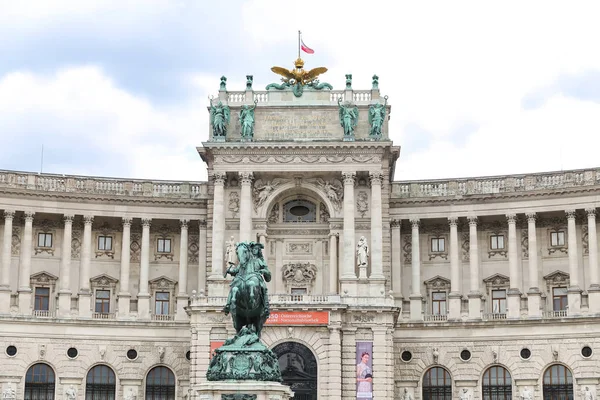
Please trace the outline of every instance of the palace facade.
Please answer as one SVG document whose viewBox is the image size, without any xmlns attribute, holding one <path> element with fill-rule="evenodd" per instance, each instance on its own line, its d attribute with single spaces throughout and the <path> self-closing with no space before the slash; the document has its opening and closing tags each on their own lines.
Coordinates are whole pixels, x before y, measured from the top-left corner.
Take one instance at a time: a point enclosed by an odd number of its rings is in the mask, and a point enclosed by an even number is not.
<svg viewBox="0 0 600 400">
<path fill-rule="evenodd" d="M 596 213 L 600 203 L 600 169 L 444 180 L 404 181 L 393 175 L 401 150 L 389 140 L 388 121 L 391 109 L 374 80 L 372 90 L 352 90 L 351 79 L 343 91 L 305 89 L 299 98 L 290 90 L 254 91 L 250 80 L 245 92 L 228 91 L 223 83 L 216 100 L 230 109 L 231 118 L 224 136 L 213 130 L 198 151 L 208 170 L 209 182 L 173 182 L 0 171 L 1 248 L 0 291 L 0 387 L 6 399 L 200 399 L 194 388 L 205 380 L 211 351 L 236 332 L 222 311 L 229 287 L 224 275 L 228 262 L 237 262 L 228 249 L 234 241 L 259 241 L 274 278 L 269 283 L 271 314 L 261 338 L 278 355 L 284 380 L 296 393 L 296 399 L 512 399 L 594 399 L 600 380 L 600 285 Z M 359 117 L 349 135 L 340 125 L 340 107 L 356 107 Z M 255 104 L 252 136 L 242 132 L 237 114 Z M 373 134 L 370 112 L 376 104 L 386 109 L 381 135 Z"/>
</svg>

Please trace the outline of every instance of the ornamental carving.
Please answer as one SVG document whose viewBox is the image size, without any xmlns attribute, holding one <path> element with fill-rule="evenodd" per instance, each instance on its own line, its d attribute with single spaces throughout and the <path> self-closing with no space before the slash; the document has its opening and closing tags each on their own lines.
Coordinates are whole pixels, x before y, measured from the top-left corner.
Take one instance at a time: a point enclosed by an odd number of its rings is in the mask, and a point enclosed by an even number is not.
<svg viewBox="0 0 600 400">
<path fill-rule="evenodd" d="M 369 209 L 368 204 L 368 195 L 366 191 L 359 191 L 357 195 L 356 205 L 356 209 L 359 214 L 360 214 L 362 218 L 364 218 Z"/>
<path fill-rule="evenodd" d="M 469 233 L 463 233 L 462 236 L 462 246 L 461 244 L 462 257 L 464 261 L 469 261 L 470 259 L 470 237 Z"/>
<path fill-rule="evenodd" d="M 329 229 L 275 229 L 267 231 L 267 235 L 304 235 L 325 236 L 329 234 Z"/>
<path fill-rule="evenodd" d="M 20 237 L 20 228 L 18 227 L 13 227 L 12 231 L 11 248 L 11 254 L 14 255 L 19 255 L 20 249 L 21 240 Z"/>
<path fill-rule="evenodd" d="M 311 287 L 316 279 L 317 269 L 314 264 L 307 262 L 299 262 L 286 264 L 282 267 L 283 279 L 288 287 Z"/>
<path fill-rule="evenodd" d="M 292 243 L 287 243 L 287 247 L 286 252 L 289 254 L 312 254 L 312 243 L 308 243 L 308 242 L 303 243 L 291 242 Z"/>
<path fill-rule="evenodd" d="M 331 201 L 336 211 L 340 211 L 342 207 L 343 198 L 343 194 L 344 190 L 341 181 L 337 179 L 326 180 L 322 178 L 315 178 L 315 179 L 306 180 L 315 183 L 323 192 L 327 198 Z"/>
<path fill-rule="evenodd" d="M 353 316 L 353 320 L 354 322 L 365 323 L 371 323 L 375 321 L 375 317 L 374 315 L 360 314 L 359 315 L 355 315 Z"/>
<path fill-rule="evenodd" d="M 31 287 L 39 286 L 50 287 L 54 288 L 58 279 L 58 277 L 45 271 L 42 271 L 37 273 L 30 276 L 30 283 Z"/>
<path fill-rule="evenodd" d="M 521 244 L 522 256 L 524 259 L 529 258 L 529 246 L 528 229 L 523 229 L 521 232 Z"/>
<path fill-rule="evenodd" d="M 45 219 L 41 220 L 40 220 L 35 219 L 33 223 L 33 227 L 39 228 L 40 231 L 44 232 L 48 232 L 59 227 L 59 222 L 54 220 Z"/>
<path fill-rule="evenodd" d="M 319 212 L 320 223 L 328 223 L 330 218 L 330 214 L 325 204 L 324 203 L 320 203 Z"/>
<path fill-rule="evenodd" d="M 198 262 L 199 252 L 199 236 L 197 235 L 189 235 L 188 240 L 188 262 L 191 263 L 196 263 Z"/>
<path fill-rule="evenodd" d="M 554 286 L 564 286 L 569 287 L 570 283 L 569 274 L 559 270 L 557 270 L 543 277 L 549 287 Z"/>
<path fill-rule="evenodd" d="M 318 163 L 333 163 L 352 162 L 362 164 L 381 164 L 381 157 L 377 155 L 360 154 L 354 155 L 318 155 L 310 154 L 308 155 L 287 156 L 281 155 L 277 156 L 255 155 L 227 155 L 215 157 L 215 163 L 237 164 L 242 163 L 255 163 L 259 164 L 266 163 L 290 163 L 290 162 L 311 164 Z"/>
<path fill-rule="evenodd" d="M 268 218 L 268 223 L 278 223 L 279 221 L 279 203 L 276 203 L 272 208 Z"/>
<path fill-rule="evenodd" d="M 589 244 L 588 229 L 588 225 L 583 225 L 582 228 L 582 239 L 583 253 L 585 254 L 589 254 Z"/>
<path fill-rule="evenodd" d="M 450 290 L 451 285 L 451 281 L 449 279 L 442 277 L 438 275 L 424 282 L 425 285 L 427 289 L 431 291 L 436 290 Z"/>
<path fill-rule="evenodd" d="M 118 283 L 118 279 L 114 278 L 109 275 L 105 274 L 101 274 L 90 279 L 91 286 L 94 288 L 110 288 L 114 289 L 115 288 L 117 283 Z"/>
<path fill-rule="evenodd" d="M 168 291 L 173 292 L 177 283 L 177 282 L 165 276 L 161 276 L 159 277 L 149 281 L 149 285 L 152 290 L 155 291 L 157 290 L 162 291 Z"/>
<path fill-rule="evenodd" d="M 232 214 L 234 218 L 237 217 L 238 213 L 239 213 L 240 201 L 239 195 L 237 191 L 232 191 L 229 195 L 229 203 L 228 208 Z"/>
<path fill-rule="evenodd" d="M 141 245 L 140 247 L 141 239 L 141 234 L 137 233 L 131 233 L 130 256 L 130 261 L 133 262 L 140 262 L 141 256 Z"/>
<path fill-rule="evenodd" d="M 79 259 L 80 257 L 81 245 L 81 240 L 82 232 L 78 230 L 73 230 L 72 232 L 71 249 L 71 258 L 74 259 Z"/>
<path fill-rule="evenodd" d="M 499 288 L 504 288 L 504 287 L 508 288 L 510 285 L 510 281 L 509 277 L 506 276 L 498 273 L 492 275 L 487 278 L 483 279 L 483 281 L 488 288 L 494 287 Z"/>
<path fill-rule="evenodd" d="M 404 262 L 407 263 L 411 263 L 412 261 L 412 235 L 408 234 L 410 235 L 404 235 L 402 239 L 402 243 L 403 243 L 402 247 Z"/>
<path fill-rule="evenodd" d="M 267 180 L 259 179 L 255 182 L 253 190 L 253 201 L 255 212 L 268 200 L 275 189 L 287 180 L 279 178 L 273 178 L 275 179 Z"/>
</svg>

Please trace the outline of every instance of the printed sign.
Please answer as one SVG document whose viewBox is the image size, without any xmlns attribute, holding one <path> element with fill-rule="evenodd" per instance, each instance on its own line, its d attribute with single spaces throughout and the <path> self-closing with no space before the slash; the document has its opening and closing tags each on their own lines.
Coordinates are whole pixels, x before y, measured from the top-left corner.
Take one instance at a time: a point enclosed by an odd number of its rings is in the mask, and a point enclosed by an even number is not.
<svg viewBox="0 0 600 400">
<path fill-rule="evenodd" d="M 266 322 L 266 325 L 327 325 L 329 322 L 329 312 L 325 311 L 272 311 Z"/>
</svg>

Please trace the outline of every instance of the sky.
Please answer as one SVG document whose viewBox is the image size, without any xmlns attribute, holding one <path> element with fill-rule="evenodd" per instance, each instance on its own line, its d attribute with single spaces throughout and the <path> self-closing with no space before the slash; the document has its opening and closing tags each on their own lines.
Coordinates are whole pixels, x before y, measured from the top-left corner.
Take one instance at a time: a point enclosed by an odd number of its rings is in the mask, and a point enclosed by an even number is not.
<svg viewBox="0 0 600 400">
<path fill-rule="evenodd" d="M 352 73 L 354 89 L 370 89 L 372 74 L 377 74 L 382 95 L 388 95 L 391 106 L 389 137 L 402 149 L 395 173 L 395 180 L 435 179 L 524 173 L 600 167 L 600 30 L 598 1 L 378 1 L 303 1 L 298 4 L 274 0 L 220 1 L 146 0 L 0 0 L 0 169 L 79 175 L 175 180 L 206 181 L 206 169 L 195 148 L 208 139 L 208 96 L 217 94 L 221 74 L 227 76 L 228 90 L 243 90 L 246 75 L 254 75 L 255 90 L 279 79 L 269 69 L 275 65 L 290 67 L 297 54 L 297 31 L 302 29 L 304 41 L 316 54 L 303 56 L 307 68 L 326 66 L 329 70 L 321 79 L 342 90 L 345 74 Z"/>
</svg>

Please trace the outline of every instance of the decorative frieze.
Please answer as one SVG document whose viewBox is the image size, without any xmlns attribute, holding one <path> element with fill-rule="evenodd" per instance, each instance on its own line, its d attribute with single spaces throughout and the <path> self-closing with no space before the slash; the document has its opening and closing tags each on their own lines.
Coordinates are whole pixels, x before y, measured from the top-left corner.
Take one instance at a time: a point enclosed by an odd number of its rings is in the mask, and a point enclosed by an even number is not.
<svg viewBox="0 0 600 400">
<path fill-rule="evenodd" d="M 259 179 L 255 182 L 253 190 L 253 202 L 255 211 L 263 205 L 270 197 L 274 190 L 279 186 L 289 180 L 284 179 L 280 178 L 276 178 L 269 180 L 263 179 Z"/>
<path fill-rule="evenodd" d="M 313 250 L 312 247 L 312 243 L 308 242 L 288 242 L 286 245 L 286 253 L 289 254 L 312 254 Z"/>
<path fill-rule="evenodd" d="M 194 234 L 190 234 L 188 237 L 188 262 L 191 263 L 196 263 L 198 262 L 199 252 L 199 236 Z"/>
<path fill-rule="evenodd" d="M 239 211 L 240 203 L 239 193 L 236 191 L 231 191 L 229 195 L 229 203 L 228 208 L 234 218 L 238 215 Z"/>
<path fill-rule="evenodd" d="M 359 191 L 357 195 L 356 206 L 356 211 L 360 214 L 363 219 L 369 210 L 369 208 L 368 195 L 366 191 Z"/>
<path fill-rule="evenodd" d="M 288 289 L 301 287 L 309 289 L 313 286 L 317 273 L 317 269 L 315 265 L 309 262 L 299 262 L 295 263 L 289 263 L 282 266 L 282 275 Z"/>
</svg>

